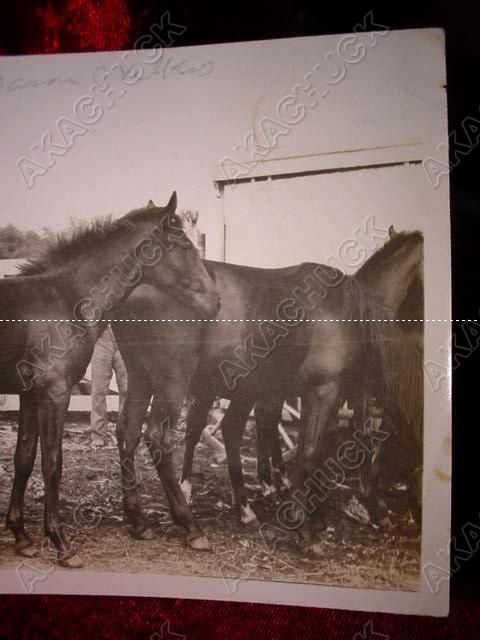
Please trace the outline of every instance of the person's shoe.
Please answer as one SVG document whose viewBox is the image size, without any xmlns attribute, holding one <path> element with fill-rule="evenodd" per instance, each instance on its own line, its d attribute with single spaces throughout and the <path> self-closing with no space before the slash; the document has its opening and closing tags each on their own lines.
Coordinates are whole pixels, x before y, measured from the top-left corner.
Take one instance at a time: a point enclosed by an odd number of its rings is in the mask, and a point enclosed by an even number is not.
<svg viewBox="0 0 480 640">
<path fill-rule="evenodd" d="M 91 446 L 96 449 L 99 448 L 103 447 L 107 444 L 105 439 L 95 434 L 95 435 L 92 436 L 91 441 Z"/>
<path fill-rule="evenodd" d="M 90 429 L 89 432 L 90 440 L 90 444 L 94 449 L 98 448 L 103 447 L 108 443 L 107 436 L 108 435 L 96 430 Z"/>
</svg>

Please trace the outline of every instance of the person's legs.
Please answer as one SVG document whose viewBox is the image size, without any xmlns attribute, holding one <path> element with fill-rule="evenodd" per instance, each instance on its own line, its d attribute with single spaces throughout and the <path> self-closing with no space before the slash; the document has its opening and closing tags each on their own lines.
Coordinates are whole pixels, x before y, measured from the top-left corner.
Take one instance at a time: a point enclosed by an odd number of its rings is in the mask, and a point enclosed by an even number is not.
<svg viewBox="0 0 480 640">
<path fill-rule="evenodd" d="M 127 368 L 120 352 L 117 348 L 113 356 L 113 361 L 112 365 L 115 372 L 115 380 L 117 381 L 118 395 L 118 413 L 119 417 L 125 403 L 125 399 L 127 396 L 127 384 L 128 380 L 127 375 Z"/>
<path fill-rule="evenodd" d="M 127 375 L 127 370 L 124 362 L 119 350 L 118 351 L 118 347 L 114 354 L 112 366 L 115 373 L 115 376 L 118 389 L 119 399 L 119 406 L 118 410 L 119 415 L 123 407 L 125 400 L 127 392 L 127 384 L 128 380 Z"/>
<path fill-rule="evenodd" d="M 107 329 L 100 337 L 95 346 L 91 364 L 92 377 L 91 408 L 90 428 L 91 432 L 104 436 L 107 434 L 108 419 L 106 398 L 113 373 L 112 367 L 113 351 L 114 348 Z"/>
</svg>

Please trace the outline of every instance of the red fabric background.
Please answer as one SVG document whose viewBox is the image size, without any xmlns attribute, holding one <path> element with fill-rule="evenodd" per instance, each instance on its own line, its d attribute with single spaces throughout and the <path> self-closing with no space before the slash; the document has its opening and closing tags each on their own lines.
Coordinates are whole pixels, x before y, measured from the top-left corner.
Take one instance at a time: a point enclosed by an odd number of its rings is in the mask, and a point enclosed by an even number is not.
<svg viewBox="0 0 480 640">
<path fill-rule="evenodd" d="M 150 640 L 162 640 L 162 635 L 167 640 L 182 640 L 174 635 L 186 636 L 186 640 L 238 640 L 246 638 L 258 640 L 384 640 L 383 635 L 393 640 L 448 640 L 452 639 L 473 640 L 480 637 L 478 598 L 474 593 L 463 591 L 461 596 L 454 597 L 449 618 L 431 618 L 344 612 L 316 609 L 173 599 L 47 596 L 5 596 L 0 599 L 0 631 L 2 639 L 17 638 L 33 640 L 115 640 Z"/>
<path fill-rule="evenodd" d="M 172 599 L 51 596 L 0 596 L 0 638 L 48 638 L 52 640 L 70 638 L 88 638 L 99 640 L 136 638 L 158 640 L 175 637 L 225 639 L 232 640 L 255 637 L 260 639 L 301 638 L 305 640 L 318 638 L 367 640 L 387 636 L 398 640 L 432 638 L 439 640 L 450 638 L 480 638 L 480 611 L 476 590 L 465 586 L 456 586 L 453 591 L 450 618 L 438 619 L 409 616 L 377 615 L 301 608 Z M 65 0 L 61 9 L 53 2 L 36 3 L 32 0 L 26 1 L 9 9 L 14 15 L 13 21 L 3 19 L 0 28 L 4 42 L 0 42 L 0 53 L 50 53 L 131 48 L 145 25 L 151 24 L 149 13 L 160 9 L 149 0 L 140 5 L 133 0 Z M 226 20 L 223 40 L 236 39 L 235 25 Z M 280 8 L 268 18 L 284 29 Z M 253 24 L 250 37 L 257 37 Z M 175 21 L 175 10 L 172 6 L 172 20 Z"/>
</svg>

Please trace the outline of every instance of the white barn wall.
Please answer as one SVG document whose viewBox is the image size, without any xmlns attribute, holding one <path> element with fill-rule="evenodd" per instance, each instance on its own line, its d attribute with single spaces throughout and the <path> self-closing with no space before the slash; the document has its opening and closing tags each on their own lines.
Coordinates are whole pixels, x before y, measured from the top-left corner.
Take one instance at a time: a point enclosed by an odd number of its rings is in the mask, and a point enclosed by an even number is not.
<svg viewBox="0 0 480 640">
<path fill-rule="evenodd" d="M 226 231 L 225 257 L 228 262 L 265 267 L 280 267 L 304 261 L 328 262 L 351 274 L 367 257 L 360 249 L 365 248 L 369 256 L 373 248 L 362 229 L 366 220 L 373 215 L 375 226 L 386 231 L 392 223 L 399 230 L 425 229 L 431 219 L 444 209 L 443 195 L 428 184 L 421 165 L 413 164 L 280 179 L 248 182 L 225 187 L 223 198 L 224 202 Z M 347 250 L 346 239 L 357 237 L 359 244 L 359 251 Z"/>
</svg>

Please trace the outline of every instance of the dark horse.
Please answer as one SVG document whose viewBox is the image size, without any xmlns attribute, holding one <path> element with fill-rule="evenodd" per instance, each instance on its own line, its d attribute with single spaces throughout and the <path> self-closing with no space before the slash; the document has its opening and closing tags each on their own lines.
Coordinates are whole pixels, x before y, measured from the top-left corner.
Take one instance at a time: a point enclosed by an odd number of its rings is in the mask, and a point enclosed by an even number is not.
<svg viewBox="0 0 480 640">
<path fill-rule="evenodd" d="M 399 331 L 394 328 L 379 330 L 361 339 L 366 340 L 365 349 L 375 349 L 375 344 L 367 344 L 371 337 L 385 343 L 386 348 L 379 353 L 381 361 L 368 369 L 362 357 L 358 358 L 346 368 L 341 377 L 341 385 L 330 418 L 337 416 L 337 408 L 347 397 L 352 404 L 358 428 L 365 432 L 371 424 L 368 399 L 373 395 L 382 400 L 401 432 L 414 458 L 422 449 L 423 413 L 423 375 L 422 364 L 423 327 L 421 323 L 408 323 L 411 330 Z M 380 318 L 384 320 L 403 319 L 407 313 L 409 319 L 423 318 L 423 239 L 421 234 L 397 234 L 391 226 L 389 231 L 390 241 L 360 268 L 351 282 L 356 282 L 374 292 L 381 306 L 372 308 L 376 313 L 361 314 L 366 322 Z M 277 426 L 280 420 L 283 398 L 275 395 L 258 401 L 255 408 L 259 449 L 258 471 L 261 482 L 265 485 L 271 482 L 269 452 L 277 484 L 284 482 L 286 477 L 278 437 Z M 205 425 L 205 416 L 197 415 L 195 405 L 187 422 L 187 441 L 183 479 L 187 497 L 190 491 L 190 478 L 193 455 L 192 447 L 199 441 L 201 424 Z M 367 457 L 362 473 L 373 506 L 377 499 L 377 486 L 380 474 L 380 462 L 370 468 Z M 255 514 L 243 512 L 242 517 L 243 522 L 255 522 Z M 235 404 L 243 401 L 242 396 L 232 396 L 231 410 L 235 411 Z M 191 423 L 197 428 L 196 435 L 189 432 Z M 418 492 L 418 484 L 411 483 L 413 493 Z M 419 500 L 412 502 L 418 514 Z M 402 372 L 398 372 L 399 362 L 403 363 Z M 347 304 L 347 313 L 352 312 Z M 422 463 L 417 461 L 417 468 Z"/>
<path fill-rule="evenodd" d="M 408 478 L 408 495 L 410 509 L 417 524 L 421 524 L 423 452 L 423 353 L 424 331 L 424 271 L 423 259 L 415 268 L 413 275 L 404 285 L 405 295 L 394 315 L 401 330 L 405 348 L 416 365 L 408 368 L 408 374 L 413 377 L 410 386 L 415 391 L 407 398 L 403 397 L 398 404 L 387 390 L 376 389 L 377 400 L 384 403 L 382 430 L 390 431 L 393 425 L 396 427 L 402 444 Z M 382 469 L 385 465 L 385 455 L 392 446 L 388 441 L 379 446 L 370 464 L 365 467 L 366 475 L 361 475 L 364 494 L 369 501 L 371 511 L 375 519 L 379 518 L 385 510 L 385 505 L 379 498 L 378 486 L 382 475 Z M 372 277 L 371 266 L 368 260 L 356 275 L 368 283 Z M 392 225 L 389 230 L 390 240 L 398 235 Z M 401 394 L 401 389 L 397 389 L 397 396 Z"/>
<path fill-rule="evenodd" d="M 256 402 L 293 395 L 302 395 L 305 421 L 301 434 L 297 458 L 297 488 L 313 471 L 325 424 L 338 398 L 342 377 L 358 363 L 366 371 L 377 366 L 386 332 L 396 329 L 384 323 L 358 322 L 353 320 L 386 317 L 385 307 L 396 309 L 403 296 L 403 288 L 423 254 L 423 236 L 418 232 L 399 235 L 378 252 L 376 278 L 370 288 L 332 268 L 312 263 L 280 269 L 260 269 L 207 261 L 205 265 L 222 297 L 222 309 L 214 322 L 198 324 L 184 306 L 146 287 L 139 287 L 124 307 L 124 318 L 157 318 L 160 309 L 173 320 L 182 321 L 163 324 L 146 322 L 134 330 L 130 323 L 115 324 L 113 329 L 128 370 L 129 386 L 123 412 L 117 423 L 126 516 L 138 537 L 151 537 L 152 533 L 142 512 L 136 485 L 129 480 L 134 476 L 134 453 L 141 436 L 141 428 L 150 397 L 154 396 L 149 426 L 145 436 L 158 468 L 162 460 L 172 454 L 167 443 L 152 442 L 152 424 L 162 426 L 167 440 L 168 426 L 176 424 L 182 402 L 189 392 L 193 400 L 188 417 L 183 482 L 189 482 L 194 448 L 205 425 L 207 414 L 216 395 L 232 400 L 222 424 L 235 502 L 245 523 L 255 518 L 248 503 L 243 483 L 239 447 L 248 413 Z"/>
<path fill-rule="evenodd" d="M 72 386 L 81 379 L 90 360 L 95 342 L 106 325 L 104 319 L 116 317 L 121 304 L 139 283 L 147 283 L 177 299 L 203 316 L 211 317 L 216 313 L 219 299 L 213 283 L 193 246 L 182 231 L 180 219 L 176 215 L 176 193 L 165 207 L 151 207 L 132 211 L 117 221 L 97 221 L 68 238 L 60 237 L 40 259 L 32 261 L 22 269 L 24 276 L 6 279 L 0 282 L 1 313 L 0 334 L 0 392 L 20 394 L 19 430 L 15 460 L 15 475 L 6 524 L 15 534 L 17 553 L 29 556 L 34 554 L 33 544 L 24 527 L 23 509 L 26 484 L 31 474 L 40 437 L 45 494 L 45 531 L 58 550 L 60 562 L 67 566 L 79 566 L 81 561 L 72 551 L 59 518 L 58 498 L 62 469 L 62 432 Z"/>
<path fill-rule="evenodd" d="M 409 400 L 392 398 L 382 382 L 375 390 L 371 381 L 360 384 L 354 379 L 350 385 L 344 380 L 343 391 L 339 398 L 339 407 L 346 400 L 355 407 L 354 418 L 356 428 L 366 431 L 372 428 L 373 418 L 368 409 L 371 405 L 371 393 L 375 396 L 377 407 L 381 399 L 388 404 L 383 409 L 384 417 L 382 431 L 394 421 L 402 438 L 405 452 L 409 453 L 408 460 L 411 465 L 409 487 L 411 508 L 416 520 L 420 521 L 423 417 L 421 410 L 423 406 L 423 377 L 420 372 L 423 359 L 423 325 L 424 313 L 423 258 L 412 263 L 412 269 L 401 286 L 404 298 L 399 298 L 398 309 L 390 309 L 402 332 L 397 334 L 397 338 L 408 343 L 407 349 L 415 364 L 408 367 L 409 374 L 415 376 L 415 381 L 408 385 Z M 256 403 L 255 410 L 257 429 L 257 474 L 266 496 L 275 490 L 281 490 L 290 486 L 285 470 L 278 434 L 277 426 L 281 418 L 283 398 L 271 398 L 267 401 Z M 373 457 L 368 457 L 360 473 L 363 494 L 369 500 L 370 508 L 375 520 L 380 516 L 378 486 L 385 452 L 391 444 L 377 445 Z M 355 275 L 355 279 L 367 286 L 375 287 L 378 268 L 383 269 L 384 253 L 380 253 L 365 262 Z M 389 237 L 391 241 L 398 235 L 392 225 L 389 229 Z M 333 412 L 332 421 L 338 415 Z M 397 387 L 397 395 L 401 392 Z"/>
</svg>

